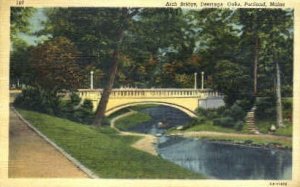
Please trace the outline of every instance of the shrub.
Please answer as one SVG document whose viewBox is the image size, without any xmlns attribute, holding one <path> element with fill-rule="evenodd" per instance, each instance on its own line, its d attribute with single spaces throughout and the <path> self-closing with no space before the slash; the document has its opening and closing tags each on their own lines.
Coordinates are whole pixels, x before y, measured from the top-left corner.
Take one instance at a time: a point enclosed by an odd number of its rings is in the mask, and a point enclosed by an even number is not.
<svg viewBox="0 0 300 187">
<path fill-rule="evenodd" d="M 246 114 L 246 112 L 242 109 L 244 108 L 240 107 L 236 102 L 234 105 L 232 105 L 229 111 L 229 116 L 236 120 L 243 120 L 245 118 Z"/>
<path fill-rule="evenodd" d="M 207 114 L 207 110 L 203 108 L 198 107 L 196 110 L 197 117 L 198 116 L 205 116 L 205 118 Z"/>
<path fill-rule="evenodd" d="M 200 124 L 205 122 L 206 121 L 206 117 L 202 116 L 197 117 L 199 118 L 191 118 L 193 119 L 189 122 L 183 125 L 182 131 L 183 130 L 184 130 Z"/>
<path fill-rule="evenodd" d="M 197 108 L 196 111 L 197 115 L 202 118 L 203 118 L 203 117 L 211 120 L 219 116 L 219 113 L 220 109 L 209 109 Z M 221 112 L 223 109 L 222 107 Z"/>
<path fill-rule="evenodd" d="M 218 108 L 217 107 L 216 111 L 218 115 L 219 115 L 223 114 L 226 109 L 226 107 L 224 106 L 222 106 Z"/>
<path fill-rule="evenodd" d="M 235 103 L 239 106 L 245 111 L 249 111 L 253 105 L 254 101 L 254 98 L 244 98 L 246 99 L 241 99 L 236 101 Z"/>
<path fill-rule="evenodd" d="M 217 118 L 213 120 L 213 124 L 216 125 L 224 127 L 233 127 L 235 124 L 234 119 L 231 117 L 220 117 L 222 118 Z"/>
<path fill-rule="evenodd" d="M 234 128 L 239 131 L 243 129 L 244 123 L 243 121 L 239 121 L 234 124 Z"/>
<path fill-rule="evenodd" d="M 82 104 L 80 105 L 81 100 L 77 94 L 72 94 L 70 98 L 71 99 L 65 102 L 65 103 L 61 105 L 61 112 L 58 116 L 63 117 L 71 120 L 77 122 L 88 124 L 92 123 L 92 122 L 94 116 L 93 111 L 93 105 L 91 101 L 89 100 L 84 100 Z"/>
<path fill-rule="evenodd" d="M 38 87 L 37 88 L 31 87 L 23 90 L 21 94 L 15 99 L 14 104 L 14 105 L 18 107 L 32 110 L 49 114 L 57 114 L 60 112 L 59 107 L 59 97 L 54 92 L 50 92 Z"/>
<path fill-rule="evenodd" d="M 292 110 L 292 100 L 290 99 L 283 99 L 282 101 L 283 109 L 286 110 Z"/>
<path fill-rule="evenodd" d="M 267 98 L 258 98 L 256 104 L 257 109 L 256 110 L 256 118 L 259 119 L 274 119 L 276 115 L 276 101 L 274 97 L 269 97 Z"/>
</svg>

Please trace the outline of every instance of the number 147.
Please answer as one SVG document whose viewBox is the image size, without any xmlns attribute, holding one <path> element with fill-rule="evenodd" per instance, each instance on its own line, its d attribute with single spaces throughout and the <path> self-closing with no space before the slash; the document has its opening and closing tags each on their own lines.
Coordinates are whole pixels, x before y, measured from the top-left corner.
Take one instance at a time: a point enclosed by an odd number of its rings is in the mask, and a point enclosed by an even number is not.
<svg viewBox="0 0 300 187">
<path fill-rule="evenodd" d="M 16 0 L 16 5 L 24 5 L 24 0 Z"/>
</svg>

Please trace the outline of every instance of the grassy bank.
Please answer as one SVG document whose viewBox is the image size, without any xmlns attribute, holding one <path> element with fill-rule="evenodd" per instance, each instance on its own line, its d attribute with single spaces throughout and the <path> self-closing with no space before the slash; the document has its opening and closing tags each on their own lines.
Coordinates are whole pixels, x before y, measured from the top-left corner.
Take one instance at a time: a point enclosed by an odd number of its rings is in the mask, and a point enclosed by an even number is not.
<svg viewBox="0 0 300 187">
<path fill-rule="evenodd" d="M 137 112 L 139 113 L 136 113 L 126 117 L 124 117 L 116 121 L 115 126 L 119 129 L 125 131 L 138 125 L 142 123 L 150 120 L 152 118 L 149 115 L 141 112 Z"/>
<path fill-rule="evenodd" d="M 200 124 L 198 124 L 187 129 L 186 130 L 187 132 L 194 131 L 206 131 L 223 132 L 229 132 L 227 133 L 240 132 L 236 130 L 231 128 L 227 128 L 215 125 L 214 126 L 212 121 L 205 121 L 204 123 Z"/>
<path fill-rule="evenodd" d="M 271 120 L 260 120 L 256 122 L 256 125 L 261 133 L 268 133 L 269 129 L 273 123 L 275 126 L 276 122 L 277 121 Z M 291 137 L 293 132 L 292 123 L 288 122 L 284 122 L 285 127 L 280 128 L 275 131 L 274 134 L 277 135 L 283 136 L 287 136 Z"/>
<path fill-rule="evenodd" d="M 287 127 L 278 129 L 274 134 L 275 135 L 281 135 L 277 137 L 274 135 L 271 139 L 268 135 L 267 139 L 264 134 L 258 135 L 249 134 L 246 128 L 244 128 L 240 131 L 231 128 L 227 128 L 215 125 L 214 126 L 212 121 L 205 121 L 204 123 L 198 124 L 184 130 L 169 129 L 166 134 L 177 134 L 182 135 L 188 137 L 193 137 L 221 141 L 229 141 L 233 143 L 237 143 L 257 145 L 267 146 L 278 145 L 285 148 L 292 148 L 292 140 L 281 136 L 291 136 L 292 132 L 292 124 L 287 125 Z M 267 133 L 270 122 L 266 121 L 263 125 L 262 122 L 257 123 L 258 128 L 264 130 L 260 133 Z"/>
<path fill-rule="evenodd" d="M 164 179 L 177 178 L 179 179 L 186 178 L 200 179 L 198 178 L 205 178 L 199 174 L 194 173 L 163 159 L 135 149 L 130 146 L 140 138 L 132 136 L 121 136 L 115 131 L 109 127 L 101 128 L 96 128 L 67 120 L 35 112 L 23 110 L 17 110 L 29 121 L 44 134 L 87 167 L 103 178 L 166 178 Z"/>
<path fill-rule="evenodd" d="M 196 133 L 192 134 L 186 133 L 178 133 L 185 137 L 190 137 L 197 138 L 206 139 L 214 141 L 224 141 L 239 144 L 244 144 L 256 146 L 256 145 L 260 146 L 273 147 L 279 147 L 283 148 L 292 149 L 292 141 L 289 139 L 281 137 L 273 137 L 267 136 L 269 137 L 264 136 L 252 135 L 244 135 L 234 134 L 226 133 L 228 134 L 200 133 Z"/>
</svg>

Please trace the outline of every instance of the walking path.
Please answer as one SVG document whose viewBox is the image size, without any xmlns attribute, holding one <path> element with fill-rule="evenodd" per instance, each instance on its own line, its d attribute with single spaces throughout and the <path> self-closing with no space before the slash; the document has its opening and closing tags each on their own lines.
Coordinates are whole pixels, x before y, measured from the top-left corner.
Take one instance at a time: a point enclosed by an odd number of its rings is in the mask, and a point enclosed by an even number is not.
<svg viewBox="0 0 300 187">
<path fill-rule="evenodd" d="M 86 174 L 78 168 L 70 161 L 64 156 L 27 126 L 17 115 L 14 110 L 10 109 L 10 124 L 9 137 L 10 135 L 9 144 L 9 177 L 55 177 L 66 178 L 70 177 L 75 178 L 88 178 L 87 174 Z"/>
<path fill-rule="evenodd" d="M 137 133 L 120 131 L 119 129 L 115 127 L 115 122 L 119 119 L 133 114 L 137 112 L 135 111 L 131 111 L 129 112 L 116 117 L 111 120 L 111 127 L 116 130 L 122 135 L 138 136 L 142 136 L 144 138 L 142 138 L 133 144 L 132 143 L 132 147 L 136 148 L 136 149 L 144 151 L 149 153 L 153 155 L 158 155 L 156 150 L 155 147 L 156 141 L 157 141 L 155 136 L 146 134 Z"/>
</svg>

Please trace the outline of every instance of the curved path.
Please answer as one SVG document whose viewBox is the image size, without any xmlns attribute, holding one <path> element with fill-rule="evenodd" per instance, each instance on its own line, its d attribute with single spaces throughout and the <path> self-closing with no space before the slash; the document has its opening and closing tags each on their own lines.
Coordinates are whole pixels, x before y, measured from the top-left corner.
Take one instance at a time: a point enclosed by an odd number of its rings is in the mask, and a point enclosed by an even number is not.
<svg viewBox="0 0 300 187">
<path fill-rule="evenodd" d="M 137 133 L 131 132 L 127 132 L 121 131 L 117 128 L 115 126 L 115 122 L 120 119 L 124 117 L 129 116 L 138 112 L 132 110 L 132 111 L 129 112 L 116 117 L 111 120 L 111 127 L 116 130 L 122 135 L 138 136 L 142 136 L 144 138 L 142 138 L 133 144 L 131 146 L 142 151 L 144 151 L 153 155 L 158 155 L 154 145 L 155 145 L 157 141 L 155 136 L 146 134 Z"/>
<path fill-rule="evenodd" d="M 66 178 L 70 177 L 75 178 L 88 178 L 87 174 L 86 174 L 78 168 L 70 161 L 42 138 L 38 135 L 32 130 L 20 119 L 12 108 L 10 108 L 10 124 L 9 137 L 10 135 L 9 144 L 9 177 L 55 177 Z"/>
</svg>

